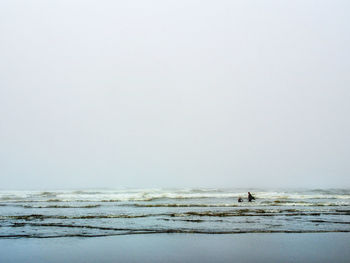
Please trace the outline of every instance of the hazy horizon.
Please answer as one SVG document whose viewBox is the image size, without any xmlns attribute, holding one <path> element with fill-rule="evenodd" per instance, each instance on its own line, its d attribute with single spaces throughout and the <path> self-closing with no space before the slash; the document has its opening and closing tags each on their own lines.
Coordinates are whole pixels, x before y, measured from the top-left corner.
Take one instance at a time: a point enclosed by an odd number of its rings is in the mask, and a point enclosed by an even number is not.
<svg viewBox="0 0 350 263">
<path fill-rule="evenodd" d="M 211 1 L 175 1 L 165 0 L 137 1 L 27 0 L 3 0 L 0 5 L 0 189 L 159 188 L 187 187 L 268 188 L 350 188 L 350 182 L 350 87 L 350 22 L 348 1 Z"/>
<path fill-rule="evenodd" d="M 325 191 L 337 191 L 341 190 L 348 191 L 350 187 L 319 187 L 321 188 L 313 187 L 259 187 L 225 187 L 221 186 L 217 187 L 201 186 L 194 187 L 184 186 L 179 186 L 177 187 L 143 187 L 145 188 L 137 187 L 65 187 L 61 188 L 49 187 L 34 187 L 30 188 L 26 187 L 20 188 L 0 188 L 0 191 L 5 192 L 44 192 L 42 193 L 50 192 L 54 193 L 55 191 L 60 192 L 60 191 L 65 192 L 75 191 L 84 193 L 84 191 L 101 191 L 101 194 L 105 192 L 114 191 L 119 192 L 135 191 L 139 192 L 166 191 L 170 191 L 197 190 L 212 190 L 216 189 L 219 191 L 223 190 L 233 192 L 242 191 L 245 195 L 248 191 L 255 195 L 261 191 L 275 191 L 283 193 L 284 192 L 292 192 Z"/>
</svg>

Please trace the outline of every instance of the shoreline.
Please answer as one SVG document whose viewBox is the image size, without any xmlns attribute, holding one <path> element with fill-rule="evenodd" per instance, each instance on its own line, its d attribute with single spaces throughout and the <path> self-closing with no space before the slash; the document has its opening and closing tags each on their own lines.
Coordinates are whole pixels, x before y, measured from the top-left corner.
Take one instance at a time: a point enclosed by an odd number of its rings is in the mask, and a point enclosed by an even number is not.
<svg viewBox="0 0 350 263">
<path fill-rule="evenodd" d="M 329 232 L 331 233 L 247 233 L 218 235 L 212 234 L 148 234 L 130 235 L 89 238 L 81 237 L 49 238 L 14 238 L 0 239 L 0 262 L 34 262 L 124 262 L 257 262 L 348 262 L 350 258 L 350 252 L 348 248 L 350 233 Z"/>
<path fill-rule="evenodd" d="M 341 230 L 337 231 L 329 230 L 308 230 L 304 231 L 296 230 L 280 230 L 272 231 L 272 230 L 248 232 L 242 231 L 241 232 L 237 231 L 225 232 L 227 231 L 219 232 L 221 231 L 215 232 L 206 231 L 178 230 L 150 231 L 138 232 L 134 232 L 118 234 L 104 234 L 90 235 L 80 234 L 49 236 L 41 236 L 19 235 L 0 235 L 0 240 L 7 239 L 48 239 L 71 238 L 92 238 L 115 237 L 121 236 L 154 235 L 164 235 L 168 234 L 183 235 L 218 235 L 233 235 L 256 234 L 312 234 L 343 233 L 350 233 L 350 229 L 348 230 Z"/>
</svg>

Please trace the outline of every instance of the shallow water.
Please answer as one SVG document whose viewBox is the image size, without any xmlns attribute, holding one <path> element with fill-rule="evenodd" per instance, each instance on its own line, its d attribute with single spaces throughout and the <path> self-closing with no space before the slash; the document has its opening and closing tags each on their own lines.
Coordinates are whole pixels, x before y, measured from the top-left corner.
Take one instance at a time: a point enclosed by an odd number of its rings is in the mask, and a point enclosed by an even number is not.
<svg viewBox="0 0 350 263">
<path fill-rule="evenodd" d="M 82 236 L 82 237 L 142 234 L 169 233 L 207 233 L 211 234 L 246 233 L 261 233 L 290 232 L 294 233 L 315 232 L 350 232 L 350 189 L 282 190 L 250 190 L 257 199 L 250 203 L 246 201 L 247 189 L 146 189 L 132 190 L 125 190 L 107 190 L 53 191 L 48 192 L 34 191 L 0 191 L 0 238 L 21 238 L 36 237 L 40 238 Z M 238 196 L 245 198 L 243 203 L 237 203 Z"/>
<path fill-rule="evenodd" d="M 148 262 L 152 263 L 159 262 L 223 262 L 256 262 L 263 263 L 280 262 L 297 263 L 304 262 L 327 263 L 331 262 L 348 263 L 350 258 L 350 252 L 348 248 L 350 241 L 350 233 L 335 233 L 287 234 L 279 233 L 273 234 L 249 233 L 247 234 L 215 235 L 209 234 L 174 234 L 132 235 L 92 238 L 83 238 L 77 237 L 73 238 L 31 239 L 26 238 L 18 239 L 0 239 L 0 262 L 15 263 L 48 263 L 73 262 L 77 263 L 100 262 L 133 262 Z"/>
</svg>

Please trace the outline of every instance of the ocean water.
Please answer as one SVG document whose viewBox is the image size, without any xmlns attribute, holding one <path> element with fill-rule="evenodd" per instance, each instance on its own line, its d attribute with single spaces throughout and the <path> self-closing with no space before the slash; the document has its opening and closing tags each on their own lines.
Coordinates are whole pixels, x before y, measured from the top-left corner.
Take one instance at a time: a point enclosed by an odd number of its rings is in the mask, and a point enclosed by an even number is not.
<svg viewBox="0 0 350 263">
<path fill-rule="evenodd" d="M 40 191 L 0 191 L 0 238 L 28 238 L 112 236 L 118 235 L 170 233 L 192 233 L 215 234 L 246 233 L 293 233 L 326 232 L 350 232 L 350 189 L 276 190 L 249 189 L 257 200 L 248 203 L 246 189 L 125 189 L 123 190 L 83 190 L 75 191 L 61 190 L 44 192 Z M 237 202 L 239 196 L 244 200 L 241 204 Z"/>
</svg>

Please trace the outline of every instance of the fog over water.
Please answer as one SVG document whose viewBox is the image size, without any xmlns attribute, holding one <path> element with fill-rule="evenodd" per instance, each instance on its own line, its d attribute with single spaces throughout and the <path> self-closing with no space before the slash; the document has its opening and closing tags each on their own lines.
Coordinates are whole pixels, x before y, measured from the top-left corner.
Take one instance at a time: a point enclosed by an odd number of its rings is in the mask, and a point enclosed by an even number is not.
<svg viewBox="0 0 350 263">
<path fill-rule="evenodd" d="M 147 1 L 71 0 L 2 0 L 0 7 L 0 189 L 24 189 L 107 188 L 200 187 L 304 187 L 309 188 L 350 187 L 350 102 L 350 51 L 350 34 L 349 1 L 271 1 L 239 1 L 151 0 Z"/>
</svg>

